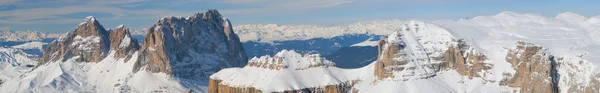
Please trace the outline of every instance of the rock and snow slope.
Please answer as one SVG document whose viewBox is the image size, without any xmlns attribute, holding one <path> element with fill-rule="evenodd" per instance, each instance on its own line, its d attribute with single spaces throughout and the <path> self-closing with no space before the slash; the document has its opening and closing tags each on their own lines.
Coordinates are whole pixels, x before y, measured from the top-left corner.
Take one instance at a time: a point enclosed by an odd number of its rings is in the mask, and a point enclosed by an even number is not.
<svg viewBox="0 0 600 93">
<path fill-rule="evenodd" d="M 88 17 L 73 31 L 61 37 L 46 47 L 42 58 L 36 67 L 32 70 L 10 76 L 14 78 L 7 81 L 3 80 L 0 86 L 0 92 L 18 93 L 25 92 L 93 92 L 104 93 L 119 92 L 123 93 L 173 92 L 177 93 L 188 92 L 204 92 L 206 88 L 209 75 L 223 68 L 244 65 L 246 64 L 247 58 L 236 34 L 232 32 L 231 24 L 215 10 L 210 10 L 205 13 L 197 13 L 187 18 L 179 17 L 166 17 L 158 21 L 156 25 L 152 26 L 153 30 L 149 31 L 142 46 L 138 45 L 137 40 L 131 38 L 131 32 L 124 26 L 119 26 L 113 30 L 107 30 L 93 17 Z M 157 71 L 153 69 L 168 69 L 161 71 Z"/>
<path fill-rule="evenodd" d="M 600 42 L 598 29 L 600 25 L 599 17 L 586 18 L 573 13 L 564 13 L 552 18 L 543 17 L 535 14 L 521 14 L 506 12 L 491 16 L 482 16 L 464 20 L 445 20 L 425 22 L 417 21 L 382 21 L 364 22 L 342 26 L 332 26 L 328 27 L 316 26 L 248 25 L 237 27 L 235 32 L 241 33 L 242 41 L 251 41 L 270 42 L 280 40 L 304 40 L 317 37 L 324 38 L 357 33 L 362 34 L 389 35 L 381 41 L 357 44 L 363 46 L 378 44 L 378 60 L 364 67 L 353 69 L 342 69 L 316 55 L 307 54 L 303 55 L 290 51 L 283 51 L 272 57 L 268 56 L 252 59 L 246 67 L 225 69 L 211 76 L 210 83 L 206 82 L 208 76 L 222 68 L 244 65 L 245 56 L 237 38 L 229 22 L 214 10 L 208 12 L 195 14 L 187 18 L 177 17 L 167 17 L 162 19 L 148 31 L 139 51 L 126 29 L 105 31 L 93 17 L 88 18 L 73 32 L 51 44 L 52 48 L 46 48 L 44 61 L 32 71 L 28 64 L 37 64 L 37 59 L 16 50 L 8 49 L 3 55 L 4 67 L 0 76 L 0 91 L 5 92 L 183 92 L 194 91 L 223 92 L 334 92 L 392 93 L 401 92 L 559 92 L 565 93 L 574 92 L 586 92 L 597 93 L 600 89 L 600 76 L 597 72 L 598 51 Z"/>
<path fill-rule="evenodd" d="M 23 51 L 19 49 L 11 48 L 0 47 L 0 87 L 4 86 L 3 85 L 2 83 L 19 79 L 21 74 L 26 73 L 26 72 L 31 70 L 37 63 L 39 57 L 36 55 L 28 54 Z"/>
<path fill-rule="evenodd" d="M 591 70 L 595 67 L 589 60 L 593 60 L 594 56 L 585 58 L 593 53 L 593 49 L 585 49 L 580 47 L 593 48 L 597 43 L 589 36 L 596 32 L 584 29 L 572 30 L 576 28 L 585 28 L 581 25 L 571 28 L 565 21 L 561 21 L 565 14 L 555 19 L 527 14 L 517 14 L 510 12 L 504 12 L 494 16 L 483 16 L 468 20 L 423 22 L 419 21 L 410 21 L 398 25 L 398 29 L 378 43 L 379 52 L 377 61 L 365 67 L 354 69 L 341 69 L 334 67 L 327 67 L 328 70 L 311 71 L 317 74 L 309 74 L 316 77 L 325 76 L 322 80 L 309 78 L 300 72 L 313 69 L 274 69 L 249 66 L 242 68 L 231 68 L 223 70 L 210 77 L 209 92 L 288 92 L 292 91 L 329 92 L 336 90 L 350 90 L 345 92 L 384 93 L 411 92 L 523 92 L 531 93 L 544 92 L 598 92 L 597 74 Z M 580 46 L 570 48 L 576 51 L 566 51 L 554 43 L 564 44 L 568 46 Z M 283 63 L 290 62 L 304 62 L 302 61 L 284 61 L 288 59 L 299 59 L 291 56 L 279 56 Z M 265 78 L 272 80 L 280 80 L 284 83 L 272 83 L 258 82 Z M 280 77 L 276 74 L 291 73 L 294 78 Z M 583 54 L 575 53 L 577 50 L 588 51 Z M 272 60 L 254 60 L 267 63 Z M 329 76 L 335 77 L 335 82 L 330 81 Z M 573 34 L 580 35 L 580 37 L 569 37 Z M 573 43 L 572 39 L 581 40 Z M 243 78 L 245 77 L 261 77 L 259 78 Z M 350 74 L 345 72 L 355 72 Z"/>
</svg>

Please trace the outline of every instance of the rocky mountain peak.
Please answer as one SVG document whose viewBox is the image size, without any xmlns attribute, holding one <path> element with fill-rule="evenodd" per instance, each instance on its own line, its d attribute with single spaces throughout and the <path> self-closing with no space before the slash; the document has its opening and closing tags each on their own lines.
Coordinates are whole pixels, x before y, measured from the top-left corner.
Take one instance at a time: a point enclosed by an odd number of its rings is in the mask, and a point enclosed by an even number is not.
<svg viewBox="0 0 600 93">
<path fill-rule="evenodd" d="M 57 61 L 63 61 L 67 59 L 74 58 L 80 62 L 98 62 L 104 58 L 105 58 L 108 53 L 110 45 L 109 33 L 93 16 L 89 16 L 84 19 L 81 24 L 77 26 L 74 30 L 54 41 L 45 48 L 40 64 L 44 64 L 48 62 Z"/>
<path fill-rule="evenodd" d="M 148 30 L 141 47 L 139 59 L 135 66 L 134 71 L 138 71 L 144 69 L 153 72 L 162 72 L 179 76 L 183 76 L 188 78 L 192 78 L 198 76 L 205 76 L 226 67 L 240 67 L 245 65 L 248 59 L 239 39 L 233 32 L 228 20 L 221 18 L 221 15 L 215 10 L 210 10 L 204 13 L 197 13 L 192 15 L 188 18 L 176 17 L 165 17 L 160 20 Z M 229 23 L 227 25 L 223 24 L 225 22 Z"/>
<path fill-rule="evenodd" d="M 203 19 L 220 19 L 222 17 L 220 13 L 216 10 L 215 9 L 212 9 L 208 10 L 208 11 L 204 13 Z"/>
<path fill-rule="evenodd" d="M 127 61 L 132 56 L 130 55 L 139 49 L 138 41 L 137 40 L 132 38 L 130 32 L 130 30 L 123 25 L 121 25 L 117 27 L 111 32 L 110 33 L 110 39 L 111 51 L 112 49 L 115 53 L 114 57 L 115 56 L 117 58 L 126 58 Z"/>
</svg>

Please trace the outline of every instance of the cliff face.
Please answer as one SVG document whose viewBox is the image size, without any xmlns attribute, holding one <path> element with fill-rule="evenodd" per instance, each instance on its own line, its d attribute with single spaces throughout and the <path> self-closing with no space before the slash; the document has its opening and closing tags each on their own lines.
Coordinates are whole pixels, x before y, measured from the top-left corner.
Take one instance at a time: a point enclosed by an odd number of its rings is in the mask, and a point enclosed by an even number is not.
<svg viewBox="0 0 600 93">
<path fill-rule="evenodd" d="M 59 61 L 63 61 L 70 58 L 77 57 L 77 62 L 98 62 L 102 60 L 112 51 L 116 52 L 115 54 L 115 58 L 125 58 L 128 60 L 131 56 L 131 54 L 139 49 L 139 46 L 136 40 L 132 39 L 129 30 L 123 26 L 119 26 L 113 31 L 107 31 L 93 16 L 88 17 L 80 24 L 77 27 L 74 31 L 70 32 L 54 41 L 45 48 L 42 57 L 41 62 L 38 64 L 42 65 L 49 62 Z"/>
<path fill-rule="evenodd" d="M 348 83 L 340 83 L 342 84 L 328 85 L 327 85 L 323 87 L 315 87 L 292 90 L 290 90 L 275 92 L 271 92 L 274 93 L 349 93 L 352 86 L 352 84 Z M 226 85 L 220 84 L 219 83 L 223 81 L 221 80 L 213 79 L 211 78 L 209 82 L 208 93 L 263 93 L 263 91 L 259 89 L 257 89 L 253 87 L 234 87 Z"/>
<path fill-rule="evenodd" d="M 461 39 L 460 39 L 456 41 L 457 43 L 458 44 L 447 49 L 444 55 L 444 60 L 445 58 L 446 63 L 442 64 L 442 69 L 449 69 L 456 70 L 460 75 L 470 77 L 468 78 L 478 77 L 482 77 L 482 75 L 478 73 L 481 72 L 486 72 L 492 68 L 493 64 L 488 63 L 484 63 L 483 61 L 488 60 L 485 55 L 478 52 L 467 44 Z"/>
<path fill-rule="evenodd" d="M 39 65 L 25 65 L 38 67 L 20 76 L 29 78 L 15 80 L 8 83 L 12 87 L 0 87 L 3 91 L 22 92 L 32 91 L 61 92 L 67 91 L 82 92 L 160 92 L 203 91 L 210 75 L 224 68 L 245 66 L 248 59 L 236 34 L 232 32 L 231 25 L 227 19 L 223 17 L 215 9 L 204 13 L 197 13 L 186 18 L 178 17 L 168 17 L 161 19 L 149 30 L 144 39 L 142 47 L 132 36 L 131 31 L 123 25 L 111 30 L 107 30 L 93 17 L 88 17 L 72 31 L 47 46 Z M 158 81 L 148 85 L 144 83 L 149 81 Z"/>
<path fill-rule="evenodd" d="M 441 70 L 440 66 L 444 64 L 445 51 L 449 49 L 449 47 L 455 47 L 457 43 L 450 33 L 446 32 L 445 30 L 433 29 L 427 29 L 427 26 L 433 26 L 433 25 L 417 21 L 413 21 L 404 25 L 403 25 L 399 31 L 396 31 L 382 39 L 378 44 L 378 58 L 375 64 L 374 73 L 378 80 L 389 78 L 399 79 L 404 81 L 409 80 L 429 78 L 435 76 L 437 72 Z"/>
<path fill-rule="evenodd" d="M 133 53 L 137 51 L 139 48 L 140 47 L 137 40 L 136 39 L 132 39 L 131 36 L 129 29 L 128 29 L 124 27 L 126 26 L 123 25 L 119 26 L 111 32 L 110 33 L 110 48 L 112 51 L 113 49 L 115 53 L 114 57 L 117 58 L 124 58 L 127 60 L 126 61 L 130 59 Z"/>
<path fill-rule="evenodd" d="M 299 92 L 304 93 L 334 93 L 347 92 L 355 82 L 357 82 L 355 78 L 348 78 L 345 74 L 355 73 L 353 72 L 341 72 L 339 68 L 336 68 L 334 63 L 323 58 L 318 54 L 309 54 L 301 55 L 292 50 L 283 50 L 272 56 L 265 56 L 252 58 L 244 68 L 230 68 L 222 70 L 212 75 L 209 82 L 208 93 L 257 93 L 269 92 L 282 93 L 295 93 Z M 276 84 L 290 84 L 291 86 L 282 85 L 280 86 Z M 298 83 L 303 83 L 303 85 L 294 85 Z M 326 73 L 332 73 L 330 74 L 324 74 Z"/>
<path fill-rule="evenodd" d="M 48 62 L 58 61 L 62 61 L 69 58 L 74 57 L 78 57 L 76 61 L 83 62 L 97 62 L 101 60 L 108 55 L 109 47 L 110 47 L 109 32 L 105 30 L 105 29 L 95 18 L 90 16 L 85 19 L 82 23 L 77 26 L 74 31 L 70 32 L 64 36 L 61 37 L 50 44 L 45 48 L 40 64 L 44 64 Z"/>
<path fill-rule="evenodd" d="M 215 10 L 210 10 L 204 13 L 197 13 L 186 18 L 180 17 L 167 17 L 160 20 L 149 29 L 139 51 L 140 55 L 134 67 L 134 72 L 144 69 L 153 72 L 162 72 L 188 78 L 205 77 L 223 68 L 230 67 L 238 67 L 245 66 L 248 59 L 240 42 L 238 37 L 232 30 L 231 25 L 227 19 L 223 17 Z"/>
<path fill-rule="evenodd" d="M 505 86 L 521 88 L 521 93 L 553 93 L 558 92 L 558 74 L 556 71 L 556 63 L 553 56 L 545 53 L 547 52 L 541 46 L 537 46 L 533 44 L 519 41 L 514 49 L 510 49 L 506 57 L 507 62 L 509 62 L 516 71 L 515 75 L 506 74 L 510 78 L 505 78 L 505 80 L 501 81 L 501 85 L 505 85 Z"/>
</svg>

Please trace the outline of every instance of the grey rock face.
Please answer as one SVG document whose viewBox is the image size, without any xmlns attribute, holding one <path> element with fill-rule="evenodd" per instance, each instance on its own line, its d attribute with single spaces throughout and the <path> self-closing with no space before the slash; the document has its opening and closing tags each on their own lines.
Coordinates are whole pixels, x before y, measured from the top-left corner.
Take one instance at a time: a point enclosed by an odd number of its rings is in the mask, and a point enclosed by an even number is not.
<svg viewBox="0 0 600 93">
<path fill-rule="evenodd" d="M 228 20 L 220 15 L 217 10 L 210 10 L 204 13 L 197 13 L 186 18 L 180 17 L 166 17 L 160 20 L 148 30 L 148 32 L 139 51 L 140 55 L 134 69 L 134 73 L 143 69 L 153 72 L 162 72 L 188 78 L 202 77 L 208 79 L 209 75 L 223 68 L 230 67 L 241 67 L 246 65 L 248 59 L 240 42 L 238 36 L 234 33 Z"/>
</svg>

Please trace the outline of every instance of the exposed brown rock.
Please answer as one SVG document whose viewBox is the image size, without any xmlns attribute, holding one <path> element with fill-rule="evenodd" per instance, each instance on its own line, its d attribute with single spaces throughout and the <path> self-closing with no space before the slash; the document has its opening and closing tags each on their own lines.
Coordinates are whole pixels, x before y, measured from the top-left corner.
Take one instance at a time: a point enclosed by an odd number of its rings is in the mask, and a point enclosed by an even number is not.
<svg viewBox="0 0 600 93">
<path fill-rule="evenodd" d="M 476 52 L 472 49 L 470 49 L 470 46 L 466 44 L 463 40 L 458 40 L 458 45 L 454 47 L 449 47 L 451 48 L 447 49 L 444 55 L 445 60 L 445 64 L 443 64 L 442 69 L 451 69 L 455 70 L 460 74 L 463 76 L 467 76 L 470 78 L 477 77 L 481 77 L 478 73 L 478 72 L 490 70 L 492 65 L 488 63 L 486 63 L 482 62 L 488 59 L 483 54 Z"/>
<path fill-rule="evenodd" d="M 554 67 L 555 63 L 552 56 L 545 53 L 545 49 L 540 46 L 535 45 L 521 41 L 519 41 L 514 49 L 509 50 L 506 59 L 512 66 L 516 71 L 515 75 L 510 76 L 506 79 L 501 81 L 501 85 L 505 85 L 511 87 L 516 87 L 521 89 L 520 92 L 523 93 L 549 93 L 558 92 L 557 84 L 553 77 L 557 74 Z"/>
<path fill-rule="evenodd" d="M 109 47 L 110 47 L 108 33 L 102 25 L 93 17 L 88 17 L 73 31 L 61 37 L 50 44 L 44 49 L 44 53 L 40 62 L 39 63 L 40 65 L 44 64 L 48 62 L 59 61 L 63 61 L 67 59 L 72 57 L 79 56 L 79 58 L 75 61 L 82 62 L 98 62 L 105 58 L 108 53 Z"/>
<path fill-rule="evenodd" d="M 131 36 L 129 29 L 128 29 L 123 26 L 119 26 L 119 27 L 110 32 L 110 39 L 111 51 L 112 49 L 115 53 L 114 57 L 117 58 L 124 58 L 127 60 L 126 61 L 130 59 L 133 53 L 137 51 L 139 48 L 139 46 L 137 40 L 133 39 Z"/>
<path fill-rule="evenodd" d="M 293 90 L 289 90 L 278 92 L 272 92 L 275 93 L 347 93 L 353 85 L 353 84 L 357 82 L 358 81 L 352 81 L 350 82 L 344 83 L 336 85 L 329 85 L 322 87 L 318 87 L 308 88 Z M 263 93 L 263 91 L 262 90 L 251 87 L 243 87 L 245 88 L 234 87 L 226 86 L 228 85 L 219 84 L 222 80 L 213 79 L 211 78 L 209 82 L 208 93 Z"/>
<path fill-rule="evenodd" d="M 393 71 L 397 71 L 404 70 L 405 68 L 398 65 L 403 65 L 407 64 L 408 60 L 407 59 L 401 60 L 393 60 L 393 58 L 397 57 L 406 56 L 407 54 L 399 51 L 402 49 L 404 49 L 405 45 L 397 43 L 387 43 L 384 38 L 384 40 L 379 41 L 378 46 L 378 58 L 375 64 L 375 74 L 378 78 L 379 79 L 388 78 L 393 76 Z"/>
</svg>

